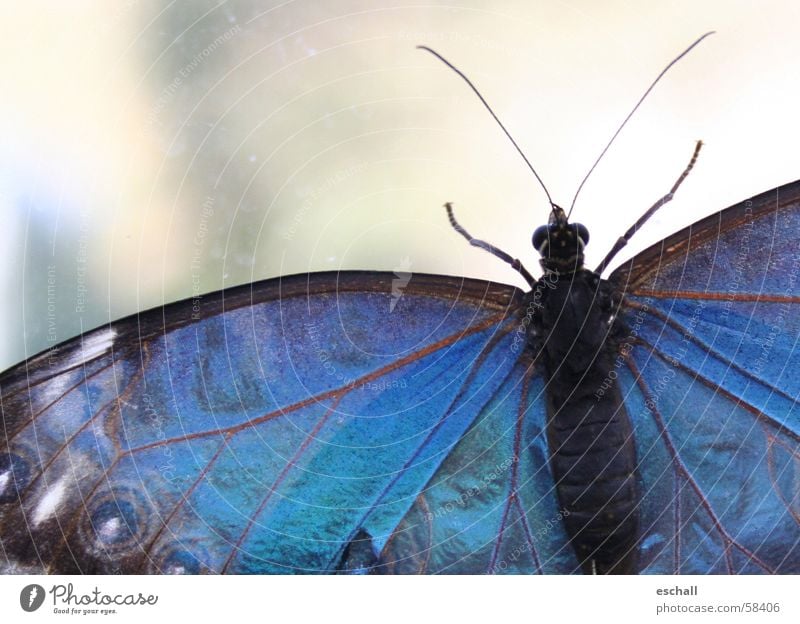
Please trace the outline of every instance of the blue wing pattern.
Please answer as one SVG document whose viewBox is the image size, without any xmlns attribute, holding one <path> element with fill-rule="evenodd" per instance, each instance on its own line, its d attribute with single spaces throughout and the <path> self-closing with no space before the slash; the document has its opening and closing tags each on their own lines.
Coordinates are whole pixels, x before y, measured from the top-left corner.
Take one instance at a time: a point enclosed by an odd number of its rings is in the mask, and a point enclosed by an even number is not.
<svg viewBox="0 0 800 624">
<path fill-rule="evenodd" d="M 159 572 L 279 573 L 335 571 L 351 541 L 366 534 L 379 553 L 419 500 L 444 501 L 434 474 L 478 482 L 489 460 L 501 465 L 491 485 L 493 499 L 467 521 L 459 513 L 436 521 L 437 530 L 454 536 L 436 551 L 437 569 L 479 569 L 462 561 L 465 554 L 488 549 L 482 514 L 501 515 L 509 533 L 519 533 L 517 517 L 524 505 L 512 491 L 522 479 L 542 481 L 537 489 L 553 500 L 546 462 L 510 479 L 509 467 L 520 445 L 522 379 L 534 386 L 532 368 L 520 375 L 516 289 L 477 281 L 416 275 L 401 294 L 392 293 L 392 275 L 347 273 L 285 278 L 223 292 L 198 302 L 183 302 L 111 324 L 13 368 L 1 377 L 4 447 L 0 449 L 0 537 L 6 572 Z M 523 532 L 533 534 L 532 516 Z M 553 515 L 552 502 L 539 505 Z"/>
<path fill-rule="evenodd" d="M 522 358 L 486 410 L 459 442 L 424 489 L 382 551 L 382 561 L 387 571 L 397 573 L 540 573 L 570 573 L 581 571 L 574 553 L 568 544 L 556 498 L 552 475 L 548 468 L 548 453 L 545 433 L 544 384 Z"/>
<path fill-rule="evenodd" d="M 645 495 L 642 548 L 644 571 L 667 573 L 800 573 L 800 376 L 800 353 L 797 342 L 800 330 L 800 256 L 797 252 L 797 237 L 800 232 L 800 182 L 762 194 L 701 221 L 645 251 L 615 271 L 610 279 L 624 295 L 621 310 L 630 332 L 620 351 L 619 374 L 628 409 L 634 420 Z"/>
</svg>

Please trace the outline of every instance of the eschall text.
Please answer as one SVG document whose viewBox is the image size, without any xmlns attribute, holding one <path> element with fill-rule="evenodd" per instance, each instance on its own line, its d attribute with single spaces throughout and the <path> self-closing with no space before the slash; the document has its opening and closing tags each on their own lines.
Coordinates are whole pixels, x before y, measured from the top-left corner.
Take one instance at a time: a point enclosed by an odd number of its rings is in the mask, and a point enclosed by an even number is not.
<svg viewBox="0 0 800 624">
<path fill-rule="evenodd" d="M 655 591 L 657 595 L 682 596 L 694 596 L 698 595 L 698 586 L 696 585 L 682 587 L 678 586 L 668 588 L 659 588 Z"/>
</svg>

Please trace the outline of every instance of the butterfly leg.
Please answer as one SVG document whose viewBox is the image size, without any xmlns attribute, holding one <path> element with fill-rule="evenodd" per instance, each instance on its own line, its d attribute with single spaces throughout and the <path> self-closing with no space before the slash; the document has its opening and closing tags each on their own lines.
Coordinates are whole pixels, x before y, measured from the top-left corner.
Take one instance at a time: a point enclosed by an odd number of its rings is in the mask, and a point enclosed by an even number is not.
<svg viewBox="0 0 800 624">
<path fill-rule="evenodd" d="M 449 202 L 444 205 L 447 211 L 449 220 L 452 227 L 468 241 L 471 245 L 489 252 L 507 263 L 519 273 L 532 288 L 536 281 L 523 265 L 519 259 L 513 258 L 507 253 L 484 241 L 472 237 L 456 220 L 453 213 L 452 204 Z"/>
<path fill-rule="evenodd" d="M 672 200 L 676 191 L 691 171 L 697 160 L 702 145 L 702 141 L 698 141 L 689 163 L 672 187 L 669 192 L 655 202 L 617 241 L 613 247 L 595 271 L 598 275 L 602 273 L 619 251 L 626 246 L 628 242 L 635 233 L 655 212 L 665 204 Z"/>
</svg>

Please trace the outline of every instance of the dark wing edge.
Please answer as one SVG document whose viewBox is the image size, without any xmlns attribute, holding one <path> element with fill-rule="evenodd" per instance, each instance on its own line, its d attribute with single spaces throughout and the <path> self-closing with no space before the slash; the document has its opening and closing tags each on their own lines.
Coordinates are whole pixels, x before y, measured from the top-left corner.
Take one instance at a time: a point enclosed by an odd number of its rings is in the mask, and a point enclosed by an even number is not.
<svg viewBox="0 0 800 624">
<path fill-rule="evenodd" d="M 158 335 L 228 311 L 268 301 L 314 294 L 354 292 L 384 292 L 391 289 L 395 273 L 353 270 L 345 271 L 316 272 L 271 278 L 188 298 L 129 315 L 92 329 L 44 350 L 28 358 L 0 373 L 0 386 L 3 395 L 12 393 L 30 385 L 39 383 L 68 369 L 62 368 L 54 371 L 41 363 L 58 355 L 60 360 L 73 362 L 72 367 L 79 367 L 108 353 L 115 345 L 128 344 L 131 338 L 137 343 Z M 416 273 L 404 289 L 404 293 L 472 301 L 500 311 L 507 309 L 520 299 L 522 292 L 516 287 L 477 279 Z M 94 347 L 90 344 L 93 338 L 100 338 Z"/>
<path fill-rule="evenodd" d="M 744 223 L 756 219 L 766 213 L 780 211 L 795 204 L 800 201 L 800 179 L 759 194 L 700 220 L 680 230 L 641 252 L 615 269 L 608 279 L 617 287 L 625 290 L 634 289 L 648 281 L 654 272 L 658 271 L 659 267 L 677 257 L 685 256 L 690 250 L 731 230 L 741 227 Z"/>
</svg>

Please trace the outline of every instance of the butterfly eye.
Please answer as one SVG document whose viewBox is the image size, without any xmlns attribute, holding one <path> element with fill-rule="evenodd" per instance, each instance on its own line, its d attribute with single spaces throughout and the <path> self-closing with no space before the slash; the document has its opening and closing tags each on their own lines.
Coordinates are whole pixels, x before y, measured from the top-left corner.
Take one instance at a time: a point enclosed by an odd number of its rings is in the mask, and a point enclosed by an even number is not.
<svg viewBox="0 0 800 624">
<path fill-rule="evenodd" d="M 579 238 L 582 242 L 584 247 L 588 244 L 589 240 L 589 233 L 587 228 L 583 224 L 577 223 L 574 226 L 576 231 Z"/>
<path fill-rule="evenodd" d="M 532 241 L 533 246 L 540 254 L 544 252 L 544 248 L 549 240 L 549 232 L 550 226 L 544 225 L 537 228 L 533 234 Z"/>
</svg>

